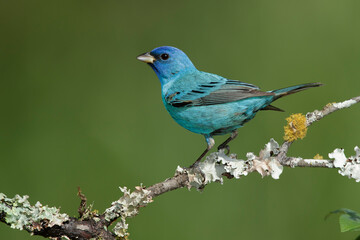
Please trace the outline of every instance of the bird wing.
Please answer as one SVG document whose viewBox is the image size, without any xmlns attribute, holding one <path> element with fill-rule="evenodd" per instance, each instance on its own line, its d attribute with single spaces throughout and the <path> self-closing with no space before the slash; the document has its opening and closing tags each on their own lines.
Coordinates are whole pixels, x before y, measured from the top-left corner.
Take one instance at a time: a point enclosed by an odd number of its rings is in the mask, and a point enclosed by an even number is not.
<svg viewBox="0 0 360 240">
<path fill-rule="evenodd" d="M 215 75 L 217 77 L 216 80 L 212 79 L 205 81 L 199 81 L 199 78 L 197 76 L 196 82 L 200 82 L 195 85 L 193 80 L 191 89 L 186 89 L 176 88 L 179 90 L 172 93 L 165 97 L 166 102 L 171 105 L 175 107 L 204 106 L 222 104 L 237 101 L 243 99 L 254 97 L 263 96 L 272 96 L 276 94 L 269 92 L 264 92 L 260 91 L 258 87 L 254 85 L 235 80 L 231 80 Z"/>
</svg>

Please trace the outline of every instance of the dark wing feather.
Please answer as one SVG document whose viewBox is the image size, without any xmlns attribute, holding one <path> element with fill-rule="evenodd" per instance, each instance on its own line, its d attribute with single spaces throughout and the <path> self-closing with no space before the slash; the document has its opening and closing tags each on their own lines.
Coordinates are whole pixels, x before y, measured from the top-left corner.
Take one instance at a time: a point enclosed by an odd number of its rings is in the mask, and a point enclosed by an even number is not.
<svg viewBox="0 0 360 240">
<path fill-rule="evenodd" d="M 202 106 L 222 104 L 237 101 L 243 99 L 254 97 L 265 96 L 273 96 L 276 94 L 269 92 L 263 92 L 259 90 L 256 86 L 233 80 L 227 80 L 225 83 L 219 86 L 213 91 L 209 91 L 210 88 L 205 85 L 200 85 L 199 88 L 193 90 L 185 94 L 181 94 L 180 92 L 173 94 L 167 99 L 168 103 L 176 107 L 195 106 Z"/>
</svg>

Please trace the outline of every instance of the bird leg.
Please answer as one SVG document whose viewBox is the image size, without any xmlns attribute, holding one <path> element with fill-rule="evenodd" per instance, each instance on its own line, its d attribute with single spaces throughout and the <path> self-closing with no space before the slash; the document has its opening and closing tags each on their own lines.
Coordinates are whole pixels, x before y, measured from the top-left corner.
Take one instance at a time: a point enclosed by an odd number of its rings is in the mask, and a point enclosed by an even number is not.
<svg viewBox="0 0 360 240">
<path fill-rule="evenodd" d="M 214 139 L 210 136 L 205 136 L 207 144 L 207 148 L 205 150 L 198 158 L 190 167 L 190 168 L 198 166 L 198 165 L 201 160 L 211 149 L 215 144 L 215 143 Z"/>
<path fill-rule="evenodd" d="M 226 149 L 226 154 L 229 154 L 230 150 L 230 146 L 229 148 L 228 143 L 236 138 L 238 134 L 237 130 L 235 130 L 231 133 L 230 137 L 226 139 L 223 143 L 218 146 L 218 150 L 225 149 Z"/>
</svg>

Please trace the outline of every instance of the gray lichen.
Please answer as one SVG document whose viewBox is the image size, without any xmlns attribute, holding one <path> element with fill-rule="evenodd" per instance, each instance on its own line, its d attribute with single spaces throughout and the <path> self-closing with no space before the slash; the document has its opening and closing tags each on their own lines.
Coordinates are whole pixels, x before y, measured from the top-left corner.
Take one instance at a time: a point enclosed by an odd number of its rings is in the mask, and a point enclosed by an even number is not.
<svg viewBox="0 0 360 240">
<path fill-rule="evenodd" d="M 353 99 L 349 99 L 351 100 L 347 100 L 342 102 L 337 103 L 333 103 L 333 106 L 340 109 L 345 108 L 347 108 L 356 103 L 357 103 L 357 101 Z"/>
<path fill-rule="evenodd" d="M 5 223 L 9 224 L 12 228 L 21 230 L 25 229 L 30 232 L 32 232 L 35 230 L 39 230 L 45 224 L 47 227 L 51 227 L 55 225 L 60 225 L 69 219 L 69 216 L 65 214 L 61 214 L 59 209 L 54 207 L 43 206 L 39 201 L 33 206 L 28 202 L 29 195 L 21 196 L 17 195 L 13 198 L 9 198 L 4 194 L 0 192 L 0 212 L 4 217 Z"/>
<path fill-rule="evenodd" d="M 224 175 L 233 177 L 237 179 L 247 175 L 251 172 L 256 171 L 260 173 L 262 177 L 266 176 L 270 176 L 276 179 L 278 179 L 284 167 L 277 161 L 275 157 L 279 152 L 279 144 L 273 139 L 271 139 L 260 152 L 258 157 L 252 153 L 247 153 L 247 160 L 237 159 L 234 154 L 228 156 L 221 150 L 217 152 L 210 154 L 203 162 L 199 163 L 198 168 L 185 169 L 178 166 L 176 173 L 187 173 L 189 178 L 188 188 L 194 187 L 198 189 L 202 189 L 204 185 L 213 182 L 218 182 L 223 183 L 223 177 Z"/>
<path fill-rule="evenodd" d="M 114 233 L 119 237 L 124 237 L 128 235 L 127 231 L 128 225 L 125 220 L 129 217 L 132 217 L 138 214 L 139 208 L 145 206 L 152 201 L 150 194 L 151 192 L 145 189 L 141 186 L 137 186 L 133 192 L 129 192 L 131 191 L 125 187 L 119 189 L 125 194 L 121 198 L 111 204 L 111 207 L 105 210 L 105 219 L 110 222 L 117 218 L 121 217 L 119 221 L 114 228 Z"/>
<path fill-rule="evenodd" d="M 347 176 L 356 180 L 356 182 L 360 182 L 360 149 L 357 145 L 354 149 L 355 153 L 355 156 L 350 156 L 352 157 L 347 158 L 344 153 L 344 150 L 339 148 L 335 149 L 332 153 L 329 153 L 329 158 L 334 159 L 333 164 L 334 162 L 334 167 L 339 168 L 339 173 L 344 176 Z"/>
</svg>

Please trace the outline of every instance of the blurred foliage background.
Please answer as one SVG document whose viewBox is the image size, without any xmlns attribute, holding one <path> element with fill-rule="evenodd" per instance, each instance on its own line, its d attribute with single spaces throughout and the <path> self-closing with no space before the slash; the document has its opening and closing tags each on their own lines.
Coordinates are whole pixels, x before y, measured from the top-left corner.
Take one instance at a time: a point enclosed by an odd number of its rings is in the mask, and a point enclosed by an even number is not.
<svg viewBox="0 0 360 240">
<path fill-rule="evenodd" d="M 242 129 L 237 140 L 231 144 L 232 150 L 242 157 L 249 151 L 258 152 L 271 137 L 281 142 L 286 117 L 292 113 L 312 111 L 330 102 L 345 100 L 360 94 L 360 2 L 355 0 L 255 1 L 110 1 L 79 0 L 47 1 L 43 0 L 17 1 L 0 0 L 0 62 L 1 96 L 0 141 L 0 191 L 12 198 L 15 194 L 28 194 L 32 203 L 40 201 L 51 206 L 60 206 L 63 212 L 76 216 L 79 202 L 76 186 L 80 186 L 90 202 L 101 212 L 121 195 L 118 186 L 134 187 L 141 183 L 148 186 L 173 175 L 177 165 L 189 166 L 204 149 L 205 143 L 202 136 L 191 133 L 177 125 L 169 116 L 161 102 L 159 81 L 149 67 L 135 59 L 137 55 L 162 45 L 172 45 L 184 50 L 199 69 L 258 85 L 265 91 L 307 82 L 323 82 L 326 86 L 304 92 L 279 100 L 275 105 L 286 110 L 286 113 L 263 111 Z M 329 211 L 343 207 L 360 210 L 360 184 L 339 175 L 336 170 L 322 169 L 285 169 L 279 181 L 253 174 L 240 180 L 226 180 L 224 184 L 210 184 L 202 193 L 181 189 L 158 197 L 135 218 L 129 220 L 131 239 L 355 239 L 356 233 L 340 233 L 336 216 L 324 222 L 324 217 Z M 331 115 L 311 127 L 306 138 L 293 144 L 290 152 L 292 156 L 312 157 L 318 153 L 325 156 L 335 148 L 342 147 L 348 156 L 353 155 L 353 147 L 360 144 L 360 106 L 356 106 Z M 0 224 L 0 239 L 41 239 L 19 231 Z M 219 144 L 226 137 L 216 137 Z"/>
</svg>

